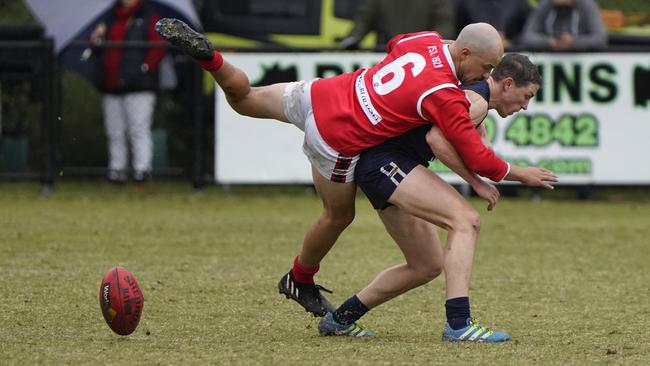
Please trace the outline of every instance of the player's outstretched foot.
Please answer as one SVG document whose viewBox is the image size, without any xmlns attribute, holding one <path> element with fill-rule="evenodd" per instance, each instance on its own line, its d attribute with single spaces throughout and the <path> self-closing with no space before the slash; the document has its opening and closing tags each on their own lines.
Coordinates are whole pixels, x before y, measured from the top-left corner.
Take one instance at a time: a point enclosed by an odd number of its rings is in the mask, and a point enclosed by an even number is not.
<svg viewBox="0 0 650 366">
<path fill-rule="evenodd" d="M 335 309 L 333 305 L 321 294 L 320 289 L 329 293 L 333 292 L 319 285 L 313 284 L 302 284 L 296 282 L 292 272 L 290 271 L 282 277 L 278 284 L 279 293 L 283 294 L 288 298 L 292 299 L 299 303 L 305 310 L 314 314 L 314 316 L 323 316 L 329 311 L 334 311 Z"/>
<path fill-rule="evenodd" d="M 155 28 L 158 33 L 172 44 L 177 47 L 190 56 L 198 60 L 208 61 L 212 59 L 214 54 L 214 49 L 210 41 L 203 35 L 195 31 L 185 23 L 177 19 L 169 18 L 164 18 L 157 21 Z"/>
<path fill-rule="evenodd" d="M 370 337 L 375 336 L 373 332 L 366 330 L 359 326 L 358 324 L 354 323 L 347 325 L 343 325 L 338 323 L 334 320 L 332 312 L 328 312 L 321 320 L 318 327 L 320 335 L 329 336 L 341 336 L 364 337 Z"/>
<path fill-rule="evenodd" d="M 468 318 L 466 326 L 457 330 L 453 330 L 446 322 L 442 337 L 443 340 L 453 342 L 504 342 L 510 340 L 510 335 L 502 331 L 495 331 L 482 326 L 473 318 Z"/>
</svg>

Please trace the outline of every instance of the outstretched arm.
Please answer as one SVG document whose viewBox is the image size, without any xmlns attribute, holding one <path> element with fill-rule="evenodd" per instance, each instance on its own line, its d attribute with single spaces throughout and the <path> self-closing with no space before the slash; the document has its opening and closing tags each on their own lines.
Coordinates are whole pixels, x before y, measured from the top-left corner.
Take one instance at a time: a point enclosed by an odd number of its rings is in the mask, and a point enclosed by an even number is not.
<svg viewBox="0 0 650 366">
<path fill-rule="evenodd" d="M 475 174 L 470 171 L 464 164 L 462 160 L 451 144 L 446 140 L 444 136 L 438 128 L 433 127 L 427 135 L 427 142 L 438 159 L 471 185 L 478 194 L 477 186 L 480 190 L 481 184 L 488 184 L 483 181 Z M 511 165 L 510 170 L 503 180 L 518 181 L 525 185 L 533 187 L 539 187 L 547 189 L 554 189 L 552 184 L 558 181 L 558 176 L 548 169 L 536 167 L 520 167 L 515 165 Z"/>
<path fill-rule="evenodd" d="M 467 168 L 458 154 L 453 147 L 438 128 L 433 126 L 426 136 L 427 142 L 437 159 L 438 159 L 469 184 L 479 196 L 488 202 L 488 210 L 492 210 L 500 197 L 500 193 L 495 187 L 481 179 L 479 176 L 472 172 Z"/>
</svg>

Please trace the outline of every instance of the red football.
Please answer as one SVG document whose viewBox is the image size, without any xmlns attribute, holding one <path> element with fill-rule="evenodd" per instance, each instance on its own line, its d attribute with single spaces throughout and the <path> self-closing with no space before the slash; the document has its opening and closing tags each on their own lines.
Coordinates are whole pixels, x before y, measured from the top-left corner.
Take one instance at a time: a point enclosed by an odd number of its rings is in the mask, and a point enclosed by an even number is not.
<svg viewBox="0 0 650 366">
<path fill-rule="evenodd" d="M 110 328 L 116 333 L 120 335 L 129 335 L 136 329 L 141 317 L 144 302 L 144 298 L 139 286 L 135 278 L 129 271 L 122 267 L 113 267 L 107 271 L 100 286 L 99 299 L 100 305 L 104 319 Z"/>
</svg>

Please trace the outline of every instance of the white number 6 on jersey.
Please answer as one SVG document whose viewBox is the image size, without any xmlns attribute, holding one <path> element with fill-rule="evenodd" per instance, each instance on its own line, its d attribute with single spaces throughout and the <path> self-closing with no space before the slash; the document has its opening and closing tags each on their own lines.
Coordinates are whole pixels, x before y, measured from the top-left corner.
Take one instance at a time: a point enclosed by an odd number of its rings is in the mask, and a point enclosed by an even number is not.
<svg viewBox="0 0 650 366">
<path fill-rule="evenodd" d="M 373 89 L 380 95 L 385 95 L 393 91 L 402 84 L 406 75 L 405 69 L 404 67 L 409 64 L 413 64 L 411 71 L 414 77 L 422 72 L 426 64 L 424 57 L 419 54 L 410 52 L 403 55 L 384 66 L 373 75 Z M 387 82 L 383 83 L 382 79 L 390 74 L 394 74 Z"/>
</svg>

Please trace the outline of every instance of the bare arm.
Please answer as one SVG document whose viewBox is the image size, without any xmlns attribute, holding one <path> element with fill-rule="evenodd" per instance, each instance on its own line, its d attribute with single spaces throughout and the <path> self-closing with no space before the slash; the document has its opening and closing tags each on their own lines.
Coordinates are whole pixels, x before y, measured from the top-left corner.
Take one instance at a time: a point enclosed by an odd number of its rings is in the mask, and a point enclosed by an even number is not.
<svg viewBox="0 0 650 366">
<path fill-rule="evenodd" d="M 485 125 L 486 124 L 482 124 L 477 127 L 477 129 L 478 131 L 482 141 L 485 146 L 491 149 L 493 148 L 490 140 L 488 136 L 487 135 L 487 131 Z"/>
<path fill-rule="evenodd" d="M 469 113 L 473 123 L 476 126 L 482 141 L 485 146 L 492 149 L 492 146 L 487 135 L 486 126 L 482 123 L 487 116 L 488 108 L 488 103 L 482 96 L 475 92 L 471 90 L 465 90 L 467 97 L 471 104 L 470 105 Z"/>
<path fill-rule="evenodd" d="M 467 168 L 458 154 L 453 147 L 437 127 L 433 126 L 426 136 L 427 143 L 433 152 L 435 156 L 439 160 L 472 186 L 479 181 L 483 181 L 478 176 Z"/>
<path fill-rule="evenodd" d="M 433 126 L 426 136 L 427 142 L 437 159 L 438 159 L 468 183 L 480 197 L 488 201 L 488 210 L 492 210 L 496 204 L 500 196 L 499 191 L 492 185 L 484 181 L 477 175 L 469 170 L 465 165 L 456 151 L 438 128 Z"/>
</svg>

